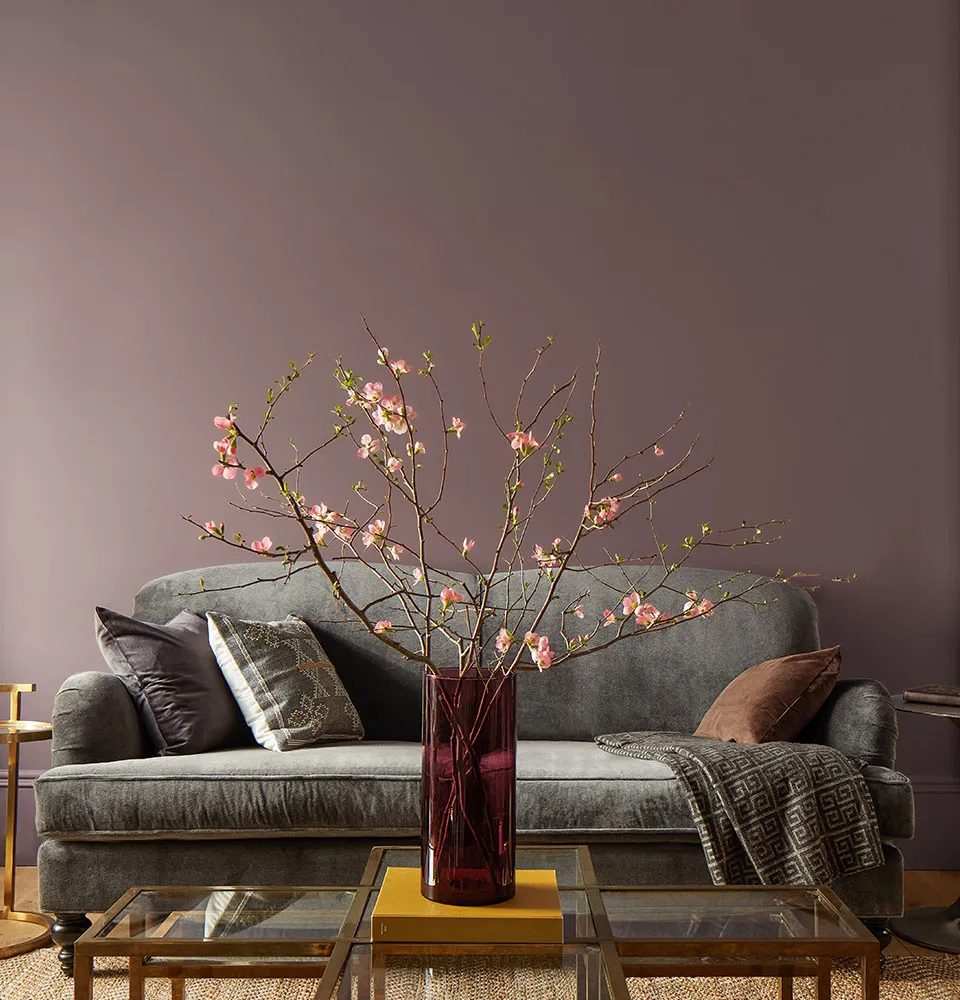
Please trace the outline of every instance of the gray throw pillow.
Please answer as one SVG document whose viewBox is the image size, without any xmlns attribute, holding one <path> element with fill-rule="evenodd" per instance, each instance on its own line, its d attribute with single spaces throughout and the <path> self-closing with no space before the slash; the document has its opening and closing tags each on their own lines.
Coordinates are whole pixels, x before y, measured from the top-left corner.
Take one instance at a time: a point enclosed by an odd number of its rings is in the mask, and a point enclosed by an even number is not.
<svg viewBox="0 0 960 1000">
<path fill-rule="evenodd" d="M 157 753 L 161 755 L 182 755 L 253 743 L 250 731 L 210 649 L 205 619 L 184 610 L 163 626 L 137 620 L 98 606 L 94 611 L 97 640 L 109 669 L 118 676 L 134 700 L 145 729 Z"/>
<path fill-rule="evenodd" d="M 309 626 L 301 619 L 291 615 L 279 622 L 264 622 L 235 619 L 223 614 L 207 612 L 209 641 L 221 670 L 257 742 L 271 750 L 284 751 L 328 740 L 363 739 L 364 732 L 359 716 L 335 670 Z"/>
</svg>

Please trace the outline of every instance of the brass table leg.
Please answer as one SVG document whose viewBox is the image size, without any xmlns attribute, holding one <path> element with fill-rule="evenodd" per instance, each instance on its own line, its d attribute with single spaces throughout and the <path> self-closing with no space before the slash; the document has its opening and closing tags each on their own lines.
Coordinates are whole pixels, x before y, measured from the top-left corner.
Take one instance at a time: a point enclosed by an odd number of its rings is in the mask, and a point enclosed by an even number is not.
<svg viewBox="0 0 960 1000">
<path fill-rule="evenodd" d="M 131 955 L 128 964 L 129 994 L 129 1000 L 144 1000 L 144 991 L 145 987 L 144 978 L 142 971 L 143 959 L 141 955 Z"/>
<path fill-rule="evenodd" d="M 880 959 L 879 948 L 872 950 L 865 955 L 862 962 L 862 992 L 863 1000 L 879 1000 Z"/>
<path fill-rule="evenodd" d="M 780 1000 L 793 1000 L 793 976 L 789 973 L 783 973 L 780 978 Z"/>
<path fill-rule="evenodd" d="M 93 960 L 91 955 L 74 955 L 74 1000 L 92 1000 L 92 982 Z"/>
<path fill-rule="evenodd" d="M 821 955 L 817 960 L 818 973 L 817 976 L 817 1000 L 830 1000 L 831 996 L 831 960 Z"/>
<path fill-rule="evenodd" d="M 23 953 L 51 942 L 50 931 L 52 920 L 43 914 L 14 910 L 14 901 L 16 874 L 15 855 L 17 824 L 19 767 L 19 743 L 10 741 L 7 745 L 7 778 L 3 905 L 0 911 L 0 921 L 13 921 L 37 925 L 40 929 L 28 938 L 9 945 L 0 946 L 0 959 Z"/>
</svg>

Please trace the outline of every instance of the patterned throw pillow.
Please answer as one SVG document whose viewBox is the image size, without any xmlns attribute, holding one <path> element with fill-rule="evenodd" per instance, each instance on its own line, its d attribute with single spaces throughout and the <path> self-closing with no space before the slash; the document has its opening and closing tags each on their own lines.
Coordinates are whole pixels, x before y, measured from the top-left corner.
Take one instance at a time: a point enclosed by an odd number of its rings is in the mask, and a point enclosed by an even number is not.
<svg viewBox="0 0 960 1000">
<path fill-rule="evenodd" d="M 364 734 L 362 723 L 347 692 L 311 629 L 303 620 L 291 615 L 279 622 L 263 622 L 235 619 L 219 613 L 207 612 L 210 646 L 242 712 L 258 743 L 271 750 L 284 751 L 324 741 L 362 739 Z"/>
</svg>

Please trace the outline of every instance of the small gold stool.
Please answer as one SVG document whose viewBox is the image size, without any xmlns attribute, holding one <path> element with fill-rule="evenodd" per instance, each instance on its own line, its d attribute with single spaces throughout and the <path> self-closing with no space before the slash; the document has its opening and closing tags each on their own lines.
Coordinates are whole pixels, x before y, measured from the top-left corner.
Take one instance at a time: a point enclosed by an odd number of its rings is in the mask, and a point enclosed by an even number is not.
<svg viewBox="0 0 960 1000">
<path fill-rule="evenodd" d="M 20 694 L 36 691 L 34 684 L 0 684 L 0 693 L 10 693 L 10 719 L 0 721 L 0 743 L 7 743 L 7 767 L 6 826 L 3 895 L 3 905 L 0 911 L 0 921 L 16 921 L 38 925 L 43 928 L 32 936 L 8 945 L 0 945 L 0 959 L 23 953 L 50 942 L 51 920 L 45 914 L 14 910 L 14 897 L 16 873 L 15 862 L 19 768 L 19 744 L 52 739 L 52 726 L 48 723 L 20 720 Z"/>
</svg>

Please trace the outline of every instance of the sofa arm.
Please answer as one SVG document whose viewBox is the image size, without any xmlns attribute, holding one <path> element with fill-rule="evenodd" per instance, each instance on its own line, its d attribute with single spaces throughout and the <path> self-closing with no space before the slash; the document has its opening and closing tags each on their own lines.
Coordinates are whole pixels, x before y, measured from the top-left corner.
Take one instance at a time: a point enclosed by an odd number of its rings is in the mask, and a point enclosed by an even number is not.
<svg viewBox="0 0 960 1000">
<path fill-rule="evenodd" d="M 55 697 L 52 716 L 52 766 L 137 758 L 149 755 L 149 745 L 133 701 L 120 679 L 110 673 L 90 671 L 72 675 L 63 683 Z"/>
<path fill-rule="evenodd" d="M 865 679 L 839 680 L 820 711 L 797 738 L 798 742 L 816 743 L 834 747 L 851 757 L 860 759 L 871 765 L 894 769 L 898 729 L 896 711 L 886 688 L 879 681 Z"/>
</svg>

